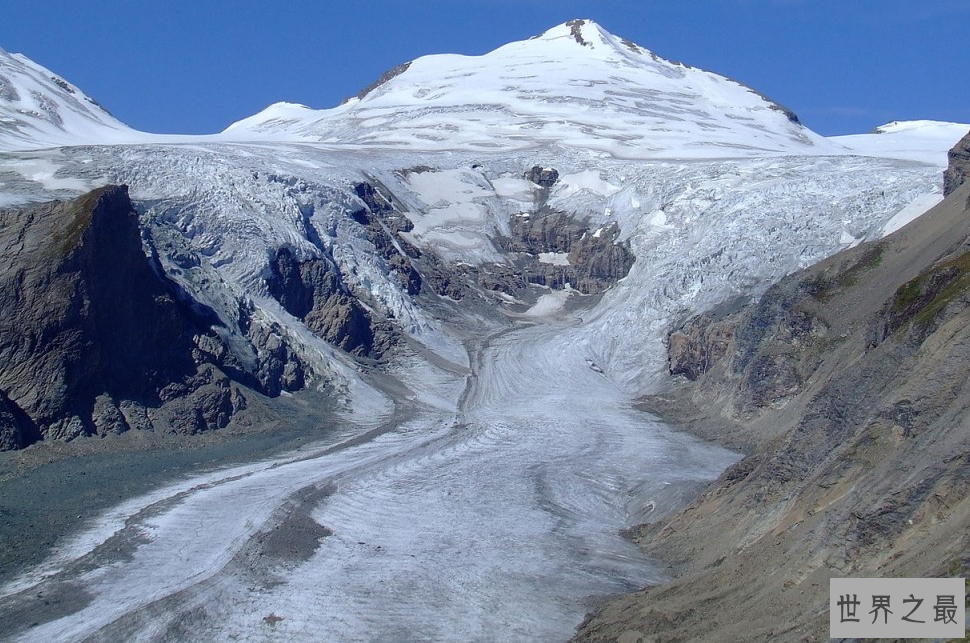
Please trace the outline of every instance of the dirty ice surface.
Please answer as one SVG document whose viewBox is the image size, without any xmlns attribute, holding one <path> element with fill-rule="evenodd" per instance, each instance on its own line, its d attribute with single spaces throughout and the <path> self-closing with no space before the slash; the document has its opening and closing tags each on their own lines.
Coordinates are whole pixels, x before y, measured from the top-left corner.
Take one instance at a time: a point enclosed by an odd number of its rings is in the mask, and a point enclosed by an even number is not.
<svg viewBox="0 0 970 643">
<path fill-rule="evenodd" d="M 664 572 L 619 535 L 620 529 L 648 519 L 653 508 L 722 471 L 737 456 L 672 432 L 631 407 L 632 400 L 584 358 L 584 347 L 562 340 L 562 330 L 579 322 L 570 312 L 497 332 L 470 354 L 471 371 L 466 377 L 414 361 L 401 376 L 414 390 L 411 407 L 388 419 L 387 430 L 365 441 L 331 443 L 286 458 L 209 473 L 129 503 L 108 522 L 96 520 L 55 563 L 0 590 L 0 612 L 69 586 L 83 588 L 75 612 L 23 631 L 18 641 L 130 640 L 135 641 L 191 640 L 470 641 L 565 641 L 596 598 L 658 581 Z M 282 535 L 283 547 L 267 546 L 273 533 Z"/>
</svg>

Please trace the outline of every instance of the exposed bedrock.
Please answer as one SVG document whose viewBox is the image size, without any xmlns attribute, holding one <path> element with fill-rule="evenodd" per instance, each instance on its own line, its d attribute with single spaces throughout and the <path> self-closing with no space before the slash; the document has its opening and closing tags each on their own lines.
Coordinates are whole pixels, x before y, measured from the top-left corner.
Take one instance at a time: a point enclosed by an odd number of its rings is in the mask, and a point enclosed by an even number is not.
<svg viewBox="0 0 970 643">
<path fill-rule="evenodd" d="M 3 448 L 19 448 L 39 439 L 66 439 L 138 428 L 190 434 L 226 426 L 235 413 L 246 407 L 246 398 L 240 387 L 220 367 L 220 355 L 228 354 L 215 330 L 220 319 L 169 280 L 143 250 L 137 216 L 124 186 L 107 186 L 74 200 L 0 212 L 0 243 L 3 259 L 0 271 L 0 442 Z"/>
<path fill-rule="evenodd" d="M 581 220 L 568 213 L 542 205 L 535 212 L 516 215 L 511 222 L 511 237 L 498 240 L 498 245 L 510 254 L 514 265 L 511 276 L 519 279 L 504 279 L 496 289 L 514 294 L 521 282 L 557 288 L 562 288 L 568 285 L 586 294 L 601 293 L 627 275 L 634 262 L 634 257 L 625 243 L 618 242 L 620 231 L 616 223 L 592 231 L 587 221 Z M 491 280 L 504 271 L 492 270 Z"/>
<path fill-rule="evenodd" d="M 367 228 L 367 237 L 387 263 L 389 270 L 393 272 L 404 290 L 411 296 L 419 295 L 426 285 L 436 294 L 460 301 L 465 296 L 465 288 L 460 271 L 448 268 L 434 252 L 422 252 L 400 234 L 413 230 L 413 224 L 396 205 L 393 197 L 382 185 L 362 182 L 354 185 L 354 192 L 367 207 L 352 213 L 354 220 Z"/>
<path fill-rule="evenodd" d="M 970 131 L 948 152 L 948 166 L 944 174 L 944 195 L 949 195 L 967 180 L 970 175 Z"/>
<path fill-rule="evenodd" d="M 509 225 L 510 235 L 492 239 L 495 246 L 506 253 L 507 262 L 473 266 L 465 263 L 447 264 L 432 250 L 416 248 L 405 235 L 414 228 L 396 198 L 384 185 L 374 179 L 356 184 L 354 190 L 364 207 L 352 213 L 353 219 L 367 230 L 366 235 L 408 294 L 414 296 L 423 293 L 426 287 L 436 294 L 460 301 L 472 287 L 518 297 L 535 285 L 553 288 L 572 287 L 586 294 L 599 294 L 627 275 L 634 260 L 627 244 L 619 241 L 620 229 L 614 224 L 592 229 L 588 221 L 568 212 L 547 206 L 551 194 L 559 180 L 559 170 L 534 164 L 522 174 L 534 187 L 534 203 L 531 211 L 514 214 Z M 422 166 L 400 171 L 405 173 L 433 171 Z"/>
<path fill-rule="evenodd" d="M 266 280 L 270 293 L 292 315 L 302 320 L 310 330 L 329 343 L 353 355 L 368 357 L 380 357 L 390 346 L 391 336 L 386 329 L 377 329 L 371 316 L 346 288 L 335 264 L 327 258 L 315 258 L 299 261 L 288 248 L 280 248 L 270 263 L 271 276 Z"/>
<path fill-rule="evenodd" d="M 558 288 L 569 286 L 587 294 L 596 294 L 604 291 L 628 274 L 635 258 L 626 244 L 619 242 L 620 230 L 615 223 L 592 230 L 588 220 L 548 205 L 549 198 L 559 179 L 558 169 L 536 165 L 524 172 L 524 178 L 534 185 L 534 203 L 532 211 L 517 213 L 510 221 L 510 237 L 497 239 L 497 246 L 509 253 L 513 267 L 490 266 L 479 282 L 483 287 L 513 295 L 529 284 Z"/>
</svg>

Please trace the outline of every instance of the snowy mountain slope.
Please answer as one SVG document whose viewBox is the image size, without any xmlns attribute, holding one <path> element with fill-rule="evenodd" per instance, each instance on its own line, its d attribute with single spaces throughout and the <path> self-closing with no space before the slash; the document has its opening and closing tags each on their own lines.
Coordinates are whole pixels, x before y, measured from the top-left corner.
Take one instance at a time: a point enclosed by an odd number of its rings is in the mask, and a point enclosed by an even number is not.
<svg viewBox="0 0 970 643">
<path fill-rule="evenodd" d="M 920 161 L 946 167 L 946 156 L 940 154 L 940 150 L 947 150 L 970 130 L 969 124 L 924 120 L 915 121 L 894 121 L 878 127 L 872 133 L 831 137 L 831 141 L 846 148 L 850 151 L 861 155 Z"/>
<path fill-rule="evenodd" d="M 227 128 L 223 135 L 241 140 L 259 138 L 312 141 L 330 144 L 422 150 L 462 149 L 479 151 L 524 149 L 547 143 L 601 151 L 619 158 L 722 157 L 761 155 L 768 153 L 833 153 L 837 148 L 797 123 L 794 115 L 745 86 L 719 75 L 662 59 L 646 49 L 610 34 L 593 22 L 580 20 L 560 25 L 531 40 L 511 43 L 482 56 L 441 55 L 422 57 L 388 74 L 385 82 L 333 109 L 320 111 L 290 104 L 278 104 Z"/>
<path fill-rule="evenodd" d="M 825 138 L 800 125 L 793 114 L 745 85 L 716 74 L 663 59 L 644 48 L 611 34 L 592 21 L 576 20 L 553 28 L 529 40 L 511 43 L 482 56 L 443 55 L 423 57 L 393 69 L 356 97 L 333 109 L 319 110 L 292 103 L 278 103 L 213 135 L 160 135 L 134 130 L 117 120 L 75 86 L 23 56 L 0 51 L 0 151 L 97 144 L 208 144 L 262 141 L 316 143 L 333 149 L 380 148 L 430 152 L 462 149 L 470 151 L 523 150 L 546 145 L 586 149 L 622 159 L 711 158 L 755 157 L 767 154 L 862 154 L 945 164 L 945 152 L 966 125 L 925 121 L 897 122 L 878 129 L 883 134 Z"/>
<path fill-rule="evenodd" d="M 99 143 L 136 142 L 146 137 L 117 120 L 102 107 L 76 87 L 50 71 L 20 54 L 9 54 L 0 48 L 0 151 L 12 149 L 30 149 L 55 146 Z"/>
</svg>

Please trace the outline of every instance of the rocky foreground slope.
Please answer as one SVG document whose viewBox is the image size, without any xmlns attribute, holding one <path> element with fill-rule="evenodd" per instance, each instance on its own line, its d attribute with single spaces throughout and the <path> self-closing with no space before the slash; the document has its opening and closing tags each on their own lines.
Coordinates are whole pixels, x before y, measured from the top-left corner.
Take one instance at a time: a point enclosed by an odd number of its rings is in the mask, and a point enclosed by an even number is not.
<svg viewBox="0 0 970 643">
<path fill-rule="evenodd" d="M 891 236 L 850 249 L 779 282 L 757 301 L 739 309 L 728 306 L 688 320 L 669 337 L 670 370 L 684 381 L 666 394 L 645 398 L 643 406 L 700 435 L 747 450 L 747 454 L 676 517 L 639 527 L 633 534 L 644 549 L 672 563 L 680 572 L 679 580 L 617 599 L 587 619 L 574 641 L 814 641 L 828 639 L 828 589 L 830 577 L 892 577 L 967 576 L 970 569 L 970 194 L 970 185 L 957 182 L 945 202 Z"/>
</svg>

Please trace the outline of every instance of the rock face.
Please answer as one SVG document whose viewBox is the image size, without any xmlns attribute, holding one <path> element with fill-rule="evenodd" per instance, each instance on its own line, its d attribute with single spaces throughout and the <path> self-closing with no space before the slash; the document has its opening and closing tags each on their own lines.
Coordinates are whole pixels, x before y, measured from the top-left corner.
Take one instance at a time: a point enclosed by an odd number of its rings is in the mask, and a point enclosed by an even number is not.
<svg viewBox="0 0 970 643">
<path fill-rule="evenodd" d="M 695 381 L 726 355 L 736 330 L 736 323 L 734 317 L 726 317 L 713 313 L 705 313 L 687 321 L 681 328 L 671 333 L 668 338 L 668 368 L 671 375 L 681 375 L 691 381 Z"/>
<path fill-rule="evenodd" d="M 79 199 L 0 213 L 0 246 L 3 255 L 0 277 L 0 448 L 19 448 L 39 439 L 70 439 L 80 436 L 126 431 L 133 428 L 188 433 L 226 427 L 233 415 L 247 406 L 243 390 L 221 368 L 233 366 L 226 348 L 214 330 L 221 322 L 196 302 L 184 300 L 184 294 L 143 252 L 137 217 L 124 187 L 109 187 L 94 191 Z"/>
<path fill-rule="evenodd" d="M 535 165 L 525 172 L 523 177 L 535 186 L 533 210 L 514 215 L 510 222 L 510 236 L 496 239 L 497 245 L 509 255 L 512 261 L 511 265 L 492 264 L 479 275 L 479 285 L 488 290 L 500 291 L 510 295 L 516 295 L 531 284 L 561 289 L 567 285 L 585 294 L 600 294 L 627 275 L 635 259 L 626 244 L 618 241 L 620 229 L 616 224 L 591 231 L 589 222 L 568 212 L 550 207 L 548 203 L 551 191 L 559 179 L 558 169 Z"/>
<path fill-rule="evenodd" d="M 271 263 L 272 276 L 266 281 L 270 292 L 289 313 L 302 320 L 310 330 L 333 345 L 358 356 L 373 356 L 375 349 L 375 334 L 370 317 L 358 301 L 348 293 L 341 280 L 339 270 L 324 257 L 299 262 L 288 248 L 280 248 Z"/>
<path fill-rule="evenodd" d="M 540 205 L 534 212 L 514 216 L 511 223 L 511 237 L 499 240 L 500 246 L 515 257 L 515 272 L 525 283 L 561 288 L 567 284 L 586 294 L 601 293 L 627 275 L 635 259 L 625 244 L 618 242 L 620 231 L 615 224 L 596 231 L 590 230 L 587 222 L 577 219 L 571 214 Z"/>
<path fill-rule="evenodd" d="M 421 256 L 420 250 L 399 236 L 400 232 L 409 232 L 414 228 L 410 220 L 395 208 L 390 197 L 384 195 L 380 189 L 369 183 L 363 182 L 354 186 L 355 193 L 367 207 L 351 214 L 357 222 L 367 228 L 367 237 L 386 261 L 391 269 L 396 272 L 399 281 L 409 295 L 417 295 L 422 290 L 423 280 L 413 264 L 413 260 Z"/>
<path fill-rule="evenodd" d="M 578 44 L 588 47 L 589 43 L 583 38 L 582 29 L 583 25 L 587 23 L 583 20 L 571 20 L 565 24 L 571 28 L 571 34 Z"/>
<path fill-rule="evenodd" d="M 409 295 L 414 296 L 421 293 L 426 284 L 434 293 L 459 301 L 465 296 L 465 288 L 460 276 L 449 270 L 433 252 L 423 252 L 400 235 L 413 230 L 413 224 L 396 205 L 395 199 L 387 189 L 375 181 L 375 184 L 364 182 L 354 186 L 355 193 L 367 207 L 352 214 L 356 221 L 367 228 L 367 237 L 386 261 L 390 270 L 396 274 L 399 282 Z M 431 168 L 418 167 L 405 172 L 421 172 Z"/>
<path fill-rule="evenodd" d="M 547 168 L 540 166 L 533 166 L 530 170 L 525 173 L 525 179 L 543 188 L 549 189 L 555 185 L 559 177 L 559 172 L 554 168 Z"/>
<path fill-rule="evenodd" d="M 41 438 L 34 424 L 18 406 L 8 398 L 4 392 L 0 390 L 0 451 L 22 448 Z"/>
<path fill-rule="evenodd" d="M 361 100 L 397 76 L 407 71 L 410 67 L 412 63 L 408 62 L 397 66 L 385 72 L 375 81 L 366 87 L 354 97 Z"/>
<path fill-rule="evenodd" d="M 970 569 L 970 294 L 970 184 L 962 184 L 938 207 L 885 239 L 851 249 L 778 283 L 756 302 L 728 315 L 703 315 L 690 320 L 669 337 L 670 369 L 695 380 L 644 400 L 644 407 L 711 439 L 740 447 L 748 453 L 678 516 L 635 530 L 640 546 L 678 567 L 678 580 L 615 600 L 590 617 L 581 628 L 576 641 L 808 641 L 828 638 L 828 579 L 834 577 L 890 577 L 967 576 Z"/>
<path fill-rule="evenodd" d="M 944 174 L 944 195 L 948 195 L 951 193 L 970 178 L 970 133 L 969 133 L 951 149 L 948 154 L 948 167 Z"/>
</svg>

